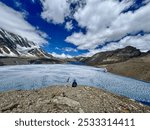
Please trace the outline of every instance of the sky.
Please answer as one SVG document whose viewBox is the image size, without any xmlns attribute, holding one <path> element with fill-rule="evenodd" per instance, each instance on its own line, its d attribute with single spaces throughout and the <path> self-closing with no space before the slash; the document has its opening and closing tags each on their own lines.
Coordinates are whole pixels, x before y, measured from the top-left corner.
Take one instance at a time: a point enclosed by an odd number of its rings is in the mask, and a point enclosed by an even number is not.
<svg viewBox="0 0 150 130">
<path fill-rule="evenodd" d="M 91 56 L 99 52 L 114 50 L 119 48 L 123 48 L 127 46 L 131 46 L 135 47 L 143 52 L 150 50 L 150 0 L 0 0 L 0 27 L 8 31 L 19 35 L 26 38 L 41 47 L 47 52 L 52 54 L 54 56 L 63 58 L 68 57 L 70 58 L 74 56 Z"/>
</svg>

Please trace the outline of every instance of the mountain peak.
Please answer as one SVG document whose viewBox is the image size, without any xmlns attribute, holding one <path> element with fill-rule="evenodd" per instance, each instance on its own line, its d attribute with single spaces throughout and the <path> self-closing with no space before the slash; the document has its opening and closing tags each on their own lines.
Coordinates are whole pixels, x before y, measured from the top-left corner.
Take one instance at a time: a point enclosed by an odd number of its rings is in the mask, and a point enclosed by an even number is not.
<svg viewBox="0 0 150 130">
<path fill-rule="evenodd" d="M 43 51 L 40 47 L 41 46 L 39 46 L 33 42 L 28 40 L 27 39 L 15 34 L 9 32 L 1 28 L 0 29 L 0 56 L 17 57 L 38 57 L 43 58 L 43 57 L 45 58 L 52 57 L 52 56 Z"/>
<path fill-rule="evenodd" d="M 135 48 L 136 47 L 128 46 L 127 47 L 120 49 L 119 49 L 112 51 L 101 52 L 94 55 L 95 56 L 90 57 L 85 60 L 86 63 L 91 65 L 98 64 L 110 64 L 114 63 L 121 62 L 125 61 L 131 58 L 140 56 L 141 54 L 140 50 Z"/>
</svg>

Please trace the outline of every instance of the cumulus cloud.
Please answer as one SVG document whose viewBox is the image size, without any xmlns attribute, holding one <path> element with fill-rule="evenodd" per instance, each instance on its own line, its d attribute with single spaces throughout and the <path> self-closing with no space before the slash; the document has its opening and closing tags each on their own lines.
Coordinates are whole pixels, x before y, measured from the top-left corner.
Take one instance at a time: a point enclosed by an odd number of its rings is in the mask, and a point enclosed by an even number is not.
<svg viewBox="0 0 150 130">
<path fill-rule="evenodd" d="M 124 2 L 126 1 L 121 2 L 113 0 L 87 0 L 86 6 L 84 8 L 80 8 L 74 15 L 75 19 L 76 19 L 81 27 L 85 27 L 90 31 L 96 32 L 97 31 L 102 30 L 109 26 L 112 22 L 112 21 L 116 19 L 121 12 L 123 10 L 130 6 L 133 3 L 131 2 Z"/>
<path fill-rule="evenodd" d="M 0 27 L 6 30 L 15 34 L 17 34 L 28 39 L 29 40 L 34 42 L 38 44 L 36 45 L 40 45 L 44 43 L 46 43 L 48 42 L 44 39 L 47 37 L 46 33 L 43 32 L 39 30 L 35 27 L 33 26 L 25 20 L 25 17 L 22 13 L 22 12 L 15 11 L 15 10 L 7 6 L 1 2 L 0 3 Z"/>
<path fill-rule="evenodd" d="M 54 52 L 52 52 L 51 55 L 55 57 L 63 59 L 68 58 L 73 58 L 73 56 L 62 53 L 63 54 L 58 54 Z"/>
<path fill-rule="evenodd" d="M 71 43 L 72 43 L 77 46 L 78 46 L 78 49 L 87 49 L 94 52 L 95 48 L 107 42 L 116 41 L 120 40 L 128 35 L 132 34 L 132 35 L 136 34 L 140 31 L 146 32 L 150 32 L 150 14 L 149 16 L 150 8 L 150 4 L 148 0 L 144 2 L 148 3 L 148 4 L 144 6 L 133 12 L 129 11 L 124 13 L 122 12 L 127 9 L 132 5 L 134 1 L 123 0 L 122 2 L 117 1 L 113 0 L 86 0 L 86 4 L 84 8 L 80 8 L 76 13 L 75 11 L 74 17 L 78 23 L 80 27 L 83 27 L 87 29 L 86 35 L 81 32 L 75 32 L 70 36 L 67 37 L 65 41 Z M 134 37 L 130 36 L 130 42 L 131 40 L 133 44 L 129 44 L 141 49 L 142 50 L 147 49 L 147 43 L 140 42 L 140 38 L 144 38 L 142 37 L 138 37 L 138 43 L 136 40 L 137 37 Z M 117 44 L 116 42 L 116 46 L 117 48 Z"/>
<path fill-rule="evenodd" d="M 77 52 L 78 50 L 74 48 L 69 47 L 61 48 L 56 47 L 55 49 L 58 50 L 66 52 Z"/>
<path fill-rule="evenodd" d="M 118 42 L 113 42 L 109 44 L 108 45 L 103 47 L 101 50 L 102 51 L 106 51 L 115 50 L 119 48 L 123 48 L 127 46 L 132 46 L 136 47 L 136 48 L 141 50 L 143 52 L 148 52 L 146 51 L 150 50 L 150 34 L 140 35 L 140 34 L 136 36 L 128 36 L 122 39 Z"/>
<path fill-rule="evenodd" d="M 67 47 L 62 49 L 65 51 L 68 52 L 77 52 L 77 49 L 76 49 L 69 47 Z"/>
<path fill-rule="evenodd" d="M 127 36 L 119 41 L 120 42 L 112 42 L 109 44 L 108 44 L 102 48 L 100 49 L 93 49 L 88 51 L 90 52 L 81 55 L 81 56 L 88 57 L 92 56 L 97 53 L 101 52 L 110 51 L 118 49 L 124 48 L 128 46 L 132 46 L 138 48 L 136 49 L 140 49 L 143 52 L 148 52 L 146 51 L 150 50 L 150 34 L 140 35 L 140 34 L 136 36 Z"/>
<path fill-rule="evenodd" d="M 67 22 L 65 26 L 65 28 L 69 31 L 73 29 L 73 25 L 71 20 L 70 22 Z"/>
<path fill-rule="evenodd" d="M 46 20 L 47 22 L 51 22 L 55 24 L 60 24 L 64 23 L 65 19 L 65 17 L 69 15 L 70 11 L 70 4 L 66 1 L 68 0 L 40 0 L 42 4 L 43 8 L 43 12 L 41 14 L 42 18 Z"/>
<path fill-rule="evenodd" d="M 61 48 L 62 51 L 71 52 L 77 52 L 78 49 L 83 50 L 89 50 L 88 56 L 98 52 L 102 51 L 113 50 L 118 48 L 122 48 L 128 45 L 133 46 L 141 50 L 141 51 L 145 51 L 149 49 L 148 44 L 149 34 L 141 35 L 137 35 L 138 32 L 142 31 L 145 33 L 150 33 L 150 14 L 149 16 L 150 8 L 150 0 L 142 0 L 143 6 L 134 11 L 128 11 L 129 7 L 133 6 L 135 0 L 122 0 L 121 2 L 118 0 L 40 0 L 41 2 L 43 11 L 41 13 L 41 17 L 48 22 L 56 24 L 63 24 L 68 31 L 73 30 L 73 26 L 72 19 L 73 19 L 77 22 L 79 27 L 86 29 L 86 32 L 82 32 L 82 29 L 79 28 L 80 31 L 74 32 L 70 36 L 66 37 L 65 41 L 73 44 L 77 46 L 77 49 L 71 48 Z M 0 17 L 4 19 L 0 19 L 0 27 L 1 27 L 9 31 L 20 35 L 27 38 L 32 41 L 36 42 L 39 44 L 47 42 L 45 39 L 47 35 L 39 30 L 38 28 L 34 27 L 25 20 L 25 15 L 12 9 L 1 3 L 0 4 Z M 109 43 L 101 49 L 96 49 L 97 47 L 105 45 L 105 43 Z M 34 3 L 36 0 L 30 0 Z M 18 7 L 20 6 L 18 2 Z"/>
<path fill-rule="evenodd" d="M 41 17 L 45 20 L 50 23 L 58 24 L 62 24 L 66 22 L 65 19 L 72 18 L 73 18 L 74 13 L 80 8 L 81 8 L 86 4 L 86 0 L 39 0 L 41 1 L 43 10 L 41 14 Z M 70 23 L 72 22 L 67 22 L 66 25 L 66 29 L 72 29 L 72 25 L 74 25 Z"/>
</svg>

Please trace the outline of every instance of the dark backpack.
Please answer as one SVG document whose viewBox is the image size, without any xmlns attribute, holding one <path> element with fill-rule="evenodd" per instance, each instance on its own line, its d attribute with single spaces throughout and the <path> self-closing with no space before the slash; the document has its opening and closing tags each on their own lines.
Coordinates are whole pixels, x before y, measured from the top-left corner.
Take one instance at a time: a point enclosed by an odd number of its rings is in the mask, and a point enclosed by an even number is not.
<svg viewBox="0 0 150 130">
<path fill-rule="evenodd" d="M 77 82 L 75 80 L 72 84 L 72 87 L 77 87 Z"/>
</svg>

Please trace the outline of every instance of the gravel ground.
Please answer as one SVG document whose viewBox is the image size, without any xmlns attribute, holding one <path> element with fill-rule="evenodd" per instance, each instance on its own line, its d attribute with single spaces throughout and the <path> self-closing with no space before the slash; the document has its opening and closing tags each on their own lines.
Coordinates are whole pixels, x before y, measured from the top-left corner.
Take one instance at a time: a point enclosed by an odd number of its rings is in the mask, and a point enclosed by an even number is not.
<svg viewBox="0 0 150 130">
<path fill-rule="evenodd" d="M 14 113 L 26 113 L 24 112 L 30 113 L 34 113 L 32 112 L 39 113 L 117 113 L 115 112 L 120 113 L 120 112 L 125 113 L 145 113 L 150 112 L 150 108 L 149 106 L 145 106 L 128 98 L 116 95 L 97 88 L 81 86 L 76 88 L 74 88 L 67 86 L 49 86 L 51 87 L 41 89 L 33 90 L 19 90 L 3 92 L 0 93 L 0 112 L 5 113 L 3 112 L 9 113 L 13 112 Z"/>
</svg>

